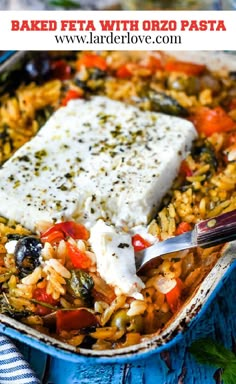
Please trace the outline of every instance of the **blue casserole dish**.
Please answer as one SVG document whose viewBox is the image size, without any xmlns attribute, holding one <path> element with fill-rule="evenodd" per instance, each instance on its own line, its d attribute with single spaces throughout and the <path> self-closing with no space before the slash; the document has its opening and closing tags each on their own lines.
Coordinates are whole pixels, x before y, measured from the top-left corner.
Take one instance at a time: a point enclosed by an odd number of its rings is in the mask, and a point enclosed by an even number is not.
<svg viewBox="0 0 236 384">
<path fill-rule="evenodd" d="M 201 284 L 167 326 L 158 334 L 147 336 L 142 343 L 129 347 L 115 350 L 96 351 L 80 348 L 76 348 L 55 339 L 39 332 L 5 315 L 0 314 L 0 331 L 10 337 L 28 345 L 54 357 L 75 363 L 97 364 L 110 363 L 123 363 L 132 362 L 141 359 L 145 359 L 154 354 L 158 354 L 169 349 L 183 338 L 183 333 L 195 325 L 207 310 L 221 288 L 224 282 L 230 275 L 235 268 L 236 250 L 236 242 L 229 243 L 231 244 L 226 244 L 222 250 L 222 255 L 216 264 Z M 211 67 L 226 67 L 235 68 L 235 57 L 226 55 L 216 54 L 209 55 L 205 53 L 191 52 L 170 52 L 178 57 L 194 60 L 200 62 L 205 62 L 210 60 Z M 12 60 L 12 53 L 6 54 L 3 60 L 8 59 Z"/>
</svg>

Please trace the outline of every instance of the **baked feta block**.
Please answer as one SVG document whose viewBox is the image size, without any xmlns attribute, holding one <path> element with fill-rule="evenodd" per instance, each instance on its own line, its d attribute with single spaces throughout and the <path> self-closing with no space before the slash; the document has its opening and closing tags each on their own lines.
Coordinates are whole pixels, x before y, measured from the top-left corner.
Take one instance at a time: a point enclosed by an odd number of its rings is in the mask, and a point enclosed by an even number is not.
<svg viewBox="0 0 236 384">
<path fill-rule="evenodd" d="M 149 111 L 141 111 L 137 107 L 111 100 L 105 97 L 98 96 L 87 100 L 71 100 L 68 105 L 57 110 L 34 138 L 19 149 L 3 166 L 0 171 L 0 214 L 21 223 L 33 231 L 37 222 L 43 220 L 59 221 L 73 219 L 83 223 L 90 228 L 99 219 L 121 228 L 131 228 L 138 225 L 146 225 L 154 215 L 163 197 L 170 187 L 177 174 L 181 162 L 186 156 L 196 135 L 196 131 L 191 123 L 183 119 Z"/>
</svg>

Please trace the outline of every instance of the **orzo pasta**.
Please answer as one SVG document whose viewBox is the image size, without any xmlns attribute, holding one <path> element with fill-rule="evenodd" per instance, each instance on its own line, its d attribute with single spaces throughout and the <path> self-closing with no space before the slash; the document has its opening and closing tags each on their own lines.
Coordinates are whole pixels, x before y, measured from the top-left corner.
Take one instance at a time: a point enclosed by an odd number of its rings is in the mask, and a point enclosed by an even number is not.
<svg viewBox="0 0 236 384">
<path fill-rule="evenodd" d="M 131 239 L 135 250 L 145 248 L 153 237 L 161 241 L 189 230 L 199 221 L 236 209 L 236 72 L 211 71 L 204 65 L 194 63 L 178 61 L 163 53 L 125 52 L 79 52 L 67 56 L 33 54 L 24 70 L 28 80 L 15 89 L 10 89 L 1 96 L 0 113 L 0 160 L 2 164 L 20 147 L 35 135 L 51 114 L 68 103 L 72 99 L 83 98 L 88 99 L 93 95 L 99 95 L 137 106 L 142 110 L 150 110 L 184 118 L 194 123 L 198 136 L 186 158 L 182 162 L 178 175 L 169 191 L 164 197 L 156 215 L 148 225 L 148 234 L 136 233 Z M 204 250 L 199 248 L 161 257 L 158 265 L 141 276 L 139 295 L 126 295 L 99 275 L 97 268 L 97 258 L 90 241 L 90 232 L 79 222 L 67 221 L 53 225 L 46 221 L 37 222 L 37 233 L 32 233 L 27 229 L 7 218 L 0 217 L 0 311 L 34 328 L 72 345 L 99 350 L 125 347 L 140 342 L 143 338 L 163 330 L 192 294 L 212 268 L 220 256 L 220 246 Z"/>
</svg>

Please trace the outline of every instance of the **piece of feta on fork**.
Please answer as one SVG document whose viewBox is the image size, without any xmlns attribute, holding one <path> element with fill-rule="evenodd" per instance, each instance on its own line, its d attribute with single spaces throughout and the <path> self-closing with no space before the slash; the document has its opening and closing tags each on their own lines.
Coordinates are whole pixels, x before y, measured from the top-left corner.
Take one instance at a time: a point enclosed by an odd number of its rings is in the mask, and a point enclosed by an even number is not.
<svg viewBox="0 0 236 384">
<path fill-rule="evenodd" d="M 97 264 L 97 270 L 102 278 L 106 281 L 106 283 L 113 286 L 117 295 L 124 294 L 139 299 L 143 299 L 142 295 L 139 293 L 141 289 L 145 287 L 144 283 L 142 281 L 136 274 L 134 249 L 132 245 L 132 239 L 130 234 L 122 232 L 123 233 L 118 232 L 113 226 L 105 224 L 103 220 L 98 220 L 95 225 L 91 229 L 91 235 L 89 240 L 93 250 L 95 252 Z"/>
</svg>

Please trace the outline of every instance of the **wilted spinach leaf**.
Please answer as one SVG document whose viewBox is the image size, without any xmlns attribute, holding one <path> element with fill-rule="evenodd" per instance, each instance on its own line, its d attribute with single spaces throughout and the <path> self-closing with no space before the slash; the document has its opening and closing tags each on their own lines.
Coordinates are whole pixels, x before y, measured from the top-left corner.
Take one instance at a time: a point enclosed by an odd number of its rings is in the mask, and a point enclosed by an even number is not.
<svg viewBox="0 0 236 384">
<path fill-rule="evenodd" d="M 92 296 L 91 291 L 94 285 L 94 282 L 91 276 L 86 272 L 82 270 L 78 269 L 71 271 L 71 277 L 68 281 L 69 288 L 73 296 L 83 299 L 86 303 L 86 304 L 91 305 L 93 300 Z"/>
</svg>

